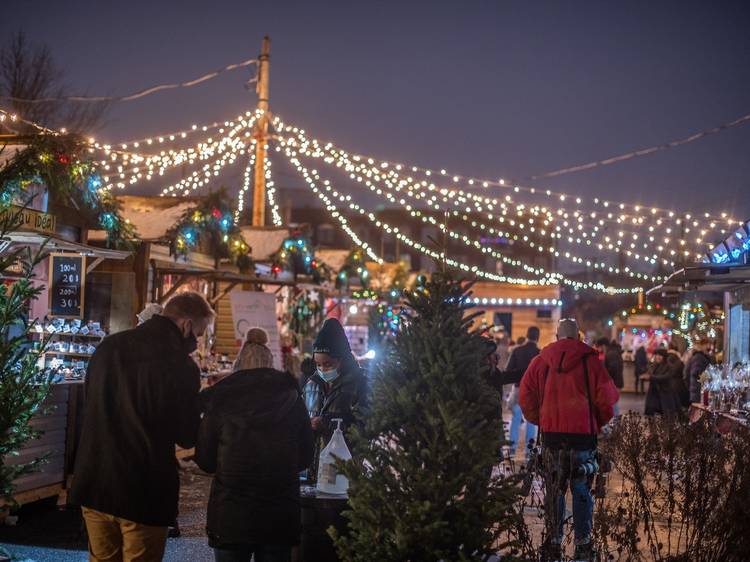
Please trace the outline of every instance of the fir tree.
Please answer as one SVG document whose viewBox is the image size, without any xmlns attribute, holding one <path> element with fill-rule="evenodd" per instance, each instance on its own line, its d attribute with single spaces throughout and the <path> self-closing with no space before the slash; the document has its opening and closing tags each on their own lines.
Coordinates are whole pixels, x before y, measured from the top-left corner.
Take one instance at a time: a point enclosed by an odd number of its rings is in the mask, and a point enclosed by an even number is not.
<svg viewBox="0 0 750 562">
<path fill-rule="evenodd" d="M 41 253 L 33 254 L 27 246 L 0 252 L 0 271 L 11 283 L 0 283 L 0 499 L 12 504 L 13 480 L 34 470 L 43 458 L 26 463 L 9 463 L 26 443 L 40 434 L 29 424 L 33 414 L 37 413 L 49 390 L 49 380 L 38 371 L 36 366 L 41 350 L 29 350 L 28 330 L 30 326 L 28 310 L 31 300 L 37 298 L 42 289 L 32 284 L 33 268 L 41 259 Z M 12 193 L 3 186 L 3 195 L 9 196 L 0 198 L 0 241 L 20 225 L 19 209 L 9 203 Z M 9 275 L 9 270 L 21 272 Z"/>
<path fill-rule="evenodd" d="M 350 437 L 354 460 L 342 467 L 349 480 L 349 531 L 342 536 L 331 530 L 340 558 L 349 561 L 397 560 L 402 561 L 481 560 L 508 544 L 500 544 L 519 518 L 513 504 L 518 495 L 515 481 L 491 476 L 501 439 L 500 396 L 485 382 L 487 349 L 481 336 L 470 329 L 474 315 L 467 315 L 467 285 L 446 272 L 436 274 L 423 287 L 407 292 L 401 327 L 375 375 L 371 411 L 362 431 L 352 430 Z"/>
</svg>

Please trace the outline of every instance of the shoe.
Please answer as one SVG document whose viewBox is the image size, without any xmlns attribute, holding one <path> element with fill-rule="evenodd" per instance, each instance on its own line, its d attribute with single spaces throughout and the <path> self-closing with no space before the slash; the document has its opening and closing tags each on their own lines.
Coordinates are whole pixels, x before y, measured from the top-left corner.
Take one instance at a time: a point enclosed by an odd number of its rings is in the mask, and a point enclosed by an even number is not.
<svg viewBox="0 0 750 562">
<path fill-rule="evenodd" d="M 579 561 L 593 561 L 596 559 L 596 555 L 595 551 L 591 542 L 583 544 L 579 544 L 575 546 L 574 560 Z"/>
<path fill-rule="evenodd" d="M 176 527 L 169 527 L 168 530 L 168 537 L 171 538 L 178 538 L 181 536 L 181 532 L 179 526 L 174 526 Z"/>
</svg>

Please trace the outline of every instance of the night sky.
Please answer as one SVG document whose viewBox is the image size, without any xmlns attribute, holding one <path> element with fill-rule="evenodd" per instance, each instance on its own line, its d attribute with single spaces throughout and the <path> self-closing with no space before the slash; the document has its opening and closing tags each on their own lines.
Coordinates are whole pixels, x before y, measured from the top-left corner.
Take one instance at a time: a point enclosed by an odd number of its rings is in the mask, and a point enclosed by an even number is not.
<svg viewBox="0 0 750 562">
<path fill-rule="evenodd" d="M 258 55 L 263 34 L 272 38 L 271 109 L 310 134 L 358 153 L 480 177 L 521 178 L 667 141 L 750 114 L 750 2 L 529 2 L 525 1 L 317 2 L 192 0 L 107 2 L 78 0 L 65 2 L 9 2 L 0 21 L 0 41 L 22 28 L 32 40 L 47 42 L 66 73 L 71 92 L 126 94 L 155 84 L 191 79 L 221 66 Z M 750 123 L 684 147 L 604 168 L 526 184 L 578 194 L 692 210 L 728 211 L 750 218 Z M 255 94 L 243 89 L 252 67 L 188 90 L 172 91 L 116 106 L 96 138 L 112 142 L 180 129 L 191 124 L 226 119 L 255 105 Z M 277 183 L 285 188 L 297 182 L 283 175 Z"/>
</svg>

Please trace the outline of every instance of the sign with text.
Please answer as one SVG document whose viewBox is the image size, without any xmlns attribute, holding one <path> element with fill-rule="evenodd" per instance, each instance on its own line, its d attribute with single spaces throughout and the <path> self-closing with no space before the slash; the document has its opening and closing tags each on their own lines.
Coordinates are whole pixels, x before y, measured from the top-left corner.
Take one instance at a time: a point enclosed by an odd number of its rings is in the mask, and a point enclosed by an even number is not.
<svg viewBox="0 0 750 562">
<path fill-rule="evenodd" d="M 52 316 L 76 318 L 82 318 L 84 311 L 84 296 L 86 268 L 86 260 L 84 256 L 74 254 L 54 253 L 50 255 L 49 292 L 49 309 Z"/>
<path fill-rule="evenodd" d="M 250 328 L 258 327 L 263 329 L 268 335 L 268 345 L 274 356 L 274 366 L 280 370 L 282 366 L 279 331 L 276 316 L 276 298 L 274 294 L 270 293 L 251 291 L 231 291 L 230 297 L 232 316 L 236 339 L 240 345 L 244 342 L 245 334 Z"/>
<path fill-rule="evenodd" d="M 20 221 L 18 226 L 19 230 L 34 231 L 52 235 L 55 231 L 56 219 L 55 215 L 38 211 L 28 208 L 24 208 L 13 205 L 8 210 L 3 213 L 19 214 Z"/>
</svg>

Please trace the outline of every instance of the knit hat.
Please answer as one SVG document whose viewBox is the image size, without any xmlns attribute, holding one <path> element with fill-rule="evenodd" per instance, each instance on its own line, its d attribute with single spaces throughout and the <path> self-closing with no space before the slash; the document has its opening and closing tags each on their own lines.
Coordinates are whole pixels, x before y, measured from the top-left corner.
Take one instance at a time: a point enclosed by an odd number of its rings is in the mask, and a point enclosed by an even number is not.
<svg viewBox="0 0 750 562">
<path fill-rule="evenodd" d="M 248 329 L 245 335 L 245 342 L 261 345 L 268 345 L 268 336 L 266 332 L 262 328 L 256 327 Z"/>
<path fill-rule="evenodd" d="M 313 346 L 313 352 L 327 354 L 334 358 L 343 359 L 351 355 L 351 348 L 345 333 L 339 321 L 333 318 L 330 318 L 326 320 L 317 336 Z"/>
</svg>

